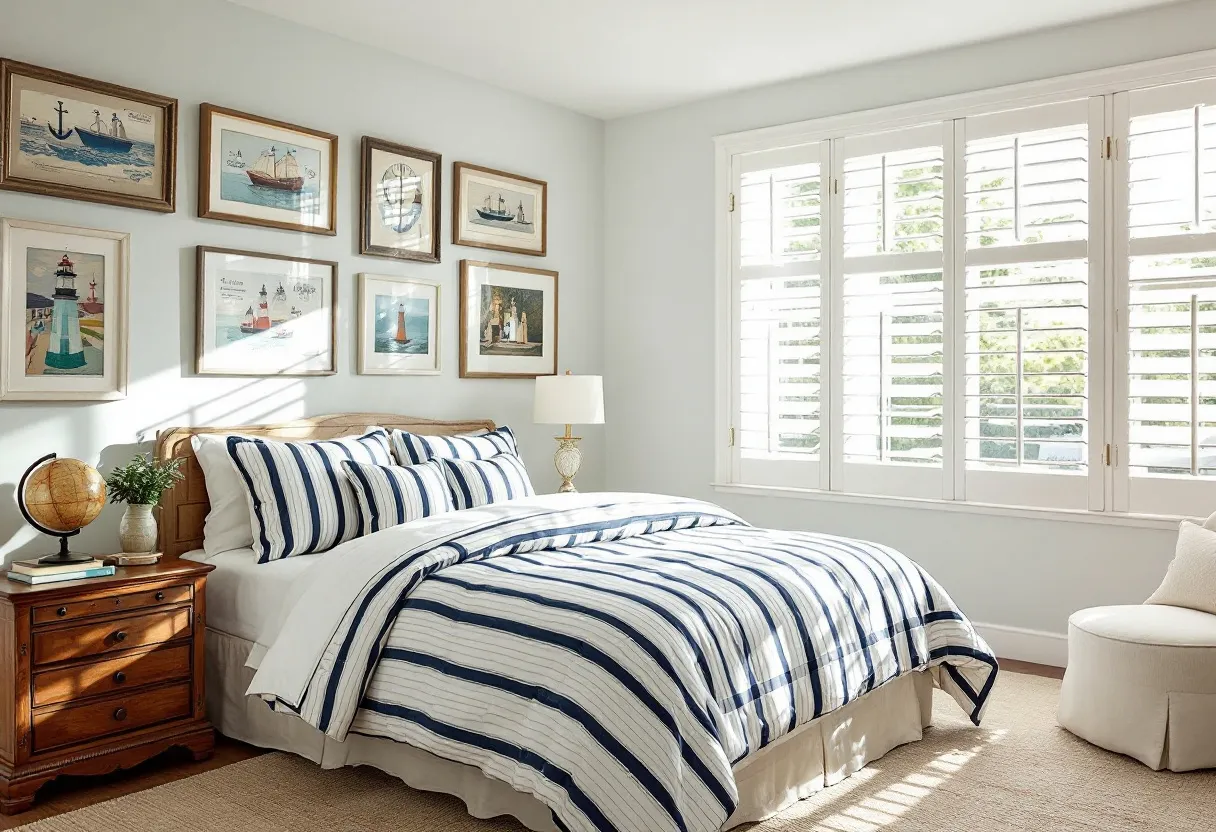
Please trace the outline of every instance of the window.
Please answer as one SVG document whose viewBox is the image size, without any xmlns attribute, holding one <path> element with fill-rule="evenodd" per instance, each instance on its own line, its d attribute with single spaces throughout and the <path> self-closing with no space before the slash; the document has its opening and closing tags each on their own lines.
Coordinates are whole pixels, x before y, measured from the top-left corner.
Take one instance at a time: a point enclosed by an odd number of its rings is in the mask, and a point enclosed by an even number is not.
<svg viewBox="0 0 1216 832">
<path fill-rule="evenodd" d="M 729 483 L 1081 511 L 1198 515 L 1216 506 L 1216 80 L 1194 80 L 1140 89 L 1125 79 L 1122 87 L 1069 95 L 1061 82 L 1032 106 L 1001 104 L 996 92 L 917 124 L 903 111 L 899 127 L 883 126 L 884 113 L 800 125 L 766 149 L 764 137 L 729 137 L 719 142 L 730 169 L 730 371 L 723 411 L 732 438 L 720 469 Z"/>
</svg>

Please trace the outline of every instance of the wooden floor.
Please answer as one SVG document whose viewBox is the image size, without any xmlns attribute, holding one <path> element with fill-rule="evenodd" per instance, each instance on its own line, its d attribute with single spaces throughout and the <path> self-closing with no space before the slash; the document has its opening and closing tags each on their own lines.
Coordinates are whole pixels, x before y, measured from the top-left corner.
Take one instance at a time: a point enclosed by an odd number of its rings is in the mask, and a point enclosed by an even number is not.
<svg viewBox="0 0 1216 832">
<path fill-rule="evenodd" d="M 171 751 L 129 770 L 92 778 L 64 777 L 47 784 L 39 791 L 37 803 L 30 810 L 11 817 L 0 816 L 0 830 L 9 830 L 25 824 L 177 780 L 257 756 L 266 752 L 252 746 L 219 736 L 213 759 L 197 763 L 192 761 L 188 753 Z M 1058 679 L 1062 678 L 1064 669 L 1012 660 L 1000 659 L 1000 665 L 1003 670 Z"/>
</svg>

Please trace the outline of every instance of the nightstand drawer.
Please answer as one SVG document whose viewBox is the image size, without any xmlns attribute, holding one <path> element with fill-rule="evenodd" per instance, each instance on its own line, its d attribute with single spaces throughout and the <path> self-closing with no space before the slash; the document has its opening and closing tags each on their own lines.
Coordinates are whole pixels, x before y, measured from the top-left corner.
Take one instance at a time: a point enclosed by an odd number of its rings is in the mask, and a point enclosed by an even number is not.
<svg viewBox="0 0 1216 832">
<path fill-rule="evenodd" d="M 179 607 L 146 614 L 36 632 L 33 637 L 33 659 L 35 664 L 46 664 L 160 643 L 189 636 L 191 629 L 192 607 Z"/>
<path fill-rule="evenodd" d="M 188 644 L 132 655 L 126 655 L 85 665 L 79 665 L 41 672 L 34 675 L 32 685 L 32 703 L 34 707 L 77 700 L 177 679 L 188 679 L 191 674 L 191 650 Z"/>
<path fill-rule="evenodd" d="M 181 585 L 151 590 L 144 590 L 118 594 L 96 599 L 80 601 L 72 601 L 35 607 L 33 611 L 33 623 L 36 625 L 77 619 L 90 616 L 191 601 L 193 588 L 189 585 Z"/>
<path fill-rule="evenodd" d="M 72 706 L 50 711 L 33 711 L 33 751 L 38 752 L 63 746 L 78 744 L 119 732 L 126 732 L 191 715 L 189 682 L 150 690 L 123 696 L 117 696 L 92 703 Z"/>
</svg>

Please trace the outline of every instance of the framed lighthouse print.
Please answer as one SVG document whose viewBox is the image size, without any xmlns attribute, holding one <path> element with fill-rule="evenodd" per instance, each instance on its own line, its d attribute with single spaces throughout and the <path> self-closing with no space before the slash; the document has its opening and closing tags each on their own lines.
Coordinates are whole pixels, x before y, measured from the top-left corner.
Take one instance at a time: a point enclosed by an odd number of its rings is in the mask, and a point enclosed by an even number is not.
<svg viewBox="0 0 1216 832">
<path fill-rule="evenodd" d="M 436 375 L 440 373 L 439 351 L 440 305 L 440 286 L 437 282 L 412 278 L 367 274 L 359 274 L 358 279 L 358 374 L 383 375 Z"/>
<path fill-rule="evenodd" d="M 199 202 L 198 217 L 327 235 L 336 235 L 337 177 L 337 136 L 208 104 L 200 104 Z"/>
<path fill-rule="evenodd" d="M 360 250 L 362 254 L 433 263 L 440 261 L 440 201 L 442 160 L 439 154 L 364 136 L 361 146 Z"/>
<path fill-rule="evenodd" d="M 4 342 L 0 346 L 0 397 L 6 400 L 89 401 L 119 399 L 127 396 L 127 322 L 130 239 L 129 234 L 14 220 L 0 220 L 0 245 L 4 251 L 0 277 L 0 312 Z"/>
<path fill-rule="evenodd" d="M 542 375 L 555 375 L 557 369 L 558 273 L 554 271 L 468 260 L 461 260 L 460 335 L 461 378 L 532 378 Z"/>
<path fill-rule="evenodd" d="M 175 211 L 176 155 L 178 103 L 176 99 L 9 60 L 0 60 L 0 188 L 163 212 Z"/>
<path fill-rule="evenodd" d="M 545 257 L 547 251 L 547 182 L 460 162 L 454 165 L 453 212 L 453 244 Z"/>
<path fill-rule="evenodd" d="M 337 266 L 336 262 L 201 246 L 197 250 L 198 299 L 197 303 L 196 372 L 203 375 L 296 376 L 331 375 L 336 373 L 336 294 Z"/>
</svg>

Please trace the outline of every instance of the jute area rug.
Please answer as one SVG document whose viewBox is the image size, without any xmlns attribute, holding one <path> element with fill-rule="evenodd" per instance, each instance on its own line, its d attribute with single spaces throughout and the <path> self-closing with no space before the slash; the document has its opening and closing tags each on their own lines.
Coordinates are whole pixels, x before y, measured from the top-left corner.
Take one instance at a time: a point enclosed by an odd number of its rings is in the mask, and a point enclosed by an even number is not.
<svg viewBox="0 0 1216 832">
<path fill-rule="evenodd" d="M 898 748 L 847 781 L 750 828 L 747 832 L 913 832 L 1034 830 L 1038 832 L 1131 832 L 1135 830 L 1216 830 L 1216 772 L 1181 774 L 1153 772 L 1132 760 L 1091 747 L 1056 726 L 1055 713 L 1059 682 L 1038 677 L 1003 673 L 983 727 L 973 728 L 950 698 L 937 691 L 933 726 L 923 741 Z M 518 832 L 524 828 L 510 820 L 479 821 L 468 816 L 456 798 L 411 790 L 393 778 L 368 768 L 325 771 L 294 756 L 273 753 L 21 827 L 22 832 L 303 832 L 308 829 L 357 832 Z"/>
</svg>

